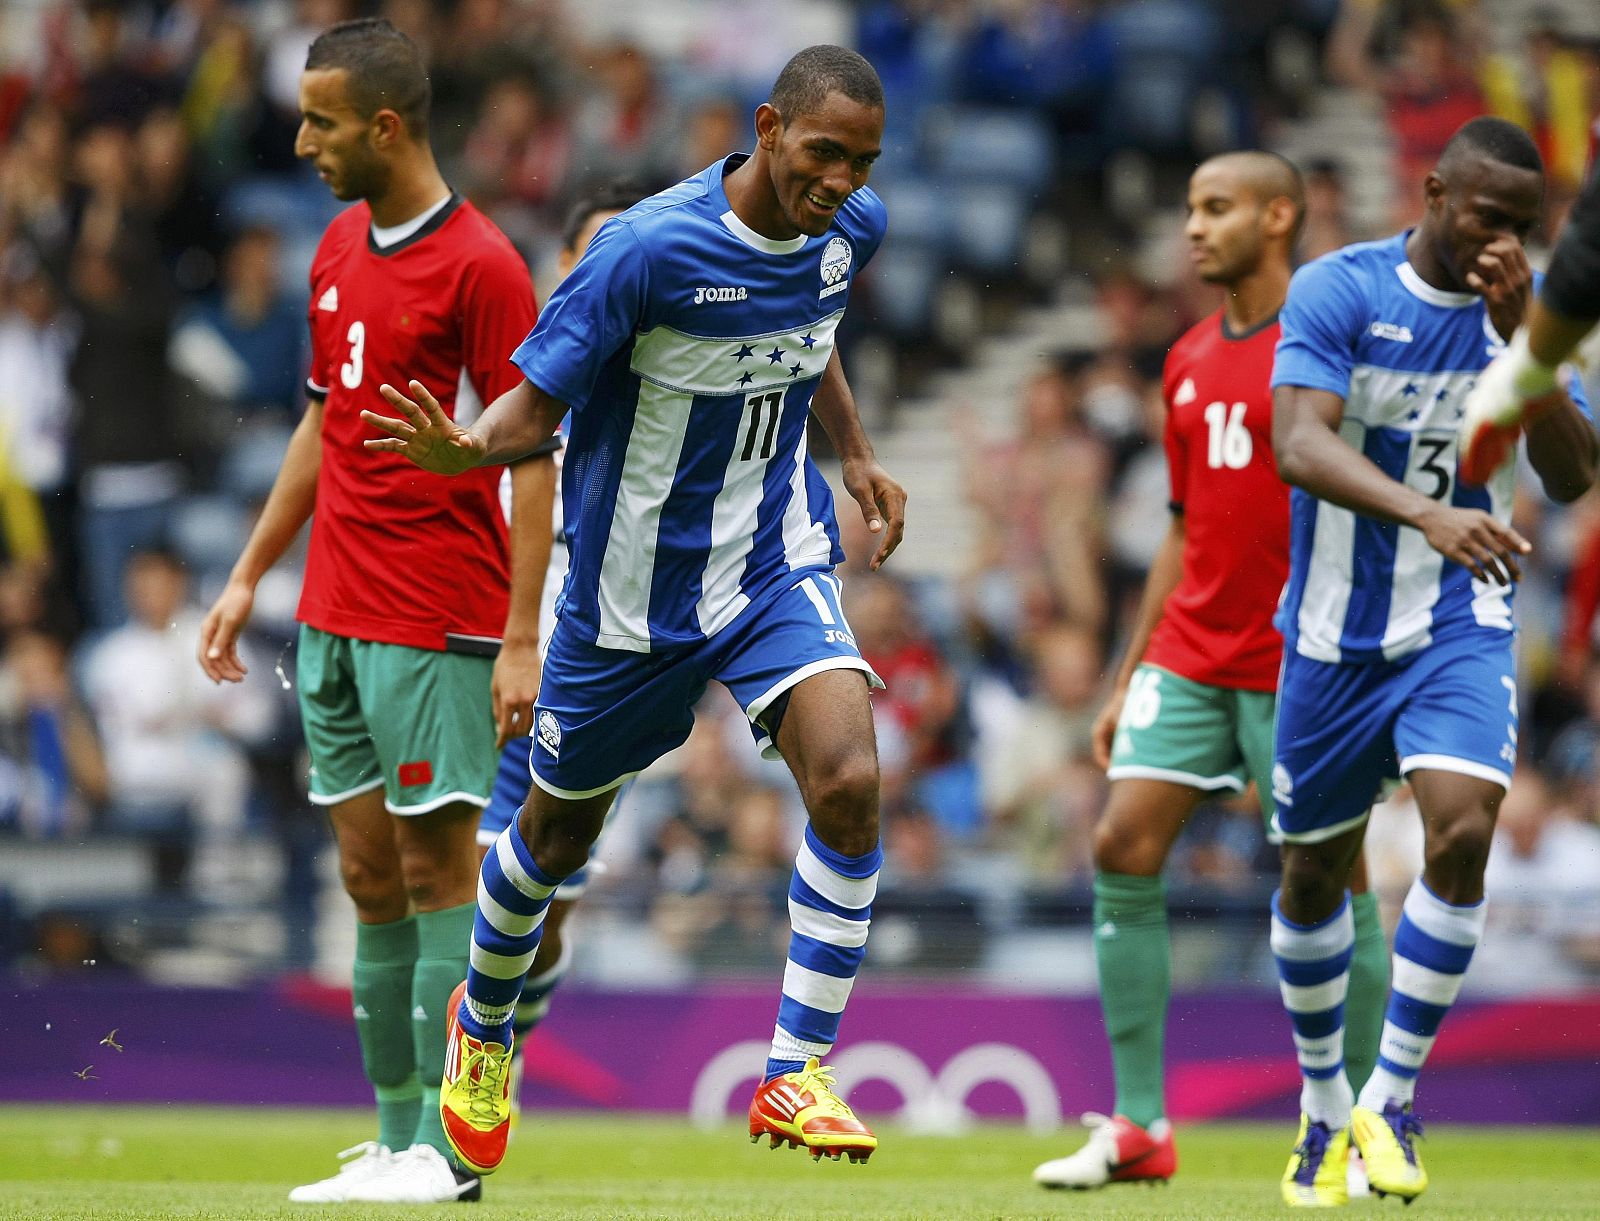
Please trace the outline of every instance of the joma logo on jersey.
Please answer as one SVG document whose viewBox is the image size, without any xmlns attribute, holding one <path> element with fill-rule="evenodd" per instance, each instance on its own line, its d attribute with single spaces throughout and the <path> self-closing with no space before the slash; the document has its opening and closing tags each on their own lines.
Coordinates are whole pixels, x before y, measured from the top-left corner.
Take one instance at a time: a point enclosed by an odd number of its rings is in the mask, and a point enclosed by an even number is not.
<svg viewBox="0 0 1600 1221">
<path fill-rule="evenodd" d="M 1413 343 L 1414 335 L 1408 326 L 1379 321 L 1374 321 L 1369 328 L 1370 333 L 1376 338 L 1389 340 L 1402 343 Z"/>
<path fill-rule="evenodd" d="M 696 289 L 694 304 L 703 304 L 709 302 L 734 302 L 748 300 L 748 289 L 742 285 L 737 287 L 700 287 Z"/>
</svg>

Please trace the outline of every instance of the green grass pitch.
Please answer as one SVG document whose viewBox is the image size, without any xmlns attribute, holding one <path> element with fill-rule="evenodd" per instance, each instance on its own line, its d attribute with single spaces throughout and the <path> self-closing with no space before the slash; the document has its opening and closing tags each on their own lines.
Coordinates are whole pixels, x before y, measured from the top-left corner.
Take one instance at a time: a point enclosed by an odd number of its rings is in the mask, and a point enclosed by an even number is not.
<svg viewBox="0 0 1600 1221">
<path fill-rule="evenodd" d="M 735 1126 L 705 1133 L 659 1117 L 532 1116 L 513 1143 L 505 1168 L 487 1181 L 482 1204 L 437 1206 L 479 1221 L 573 1221 L 606 1218 L 910 1219 L 915 1218 L 1283 1218 L 1276 1187 L 1293 1135 L 1293 1125 L 1192 1125 L 1180 1129 L 1181 1176 L 1169 1187 L 1124 1186 L 1093 1194 L 1045 1192 L 1028 1180 L 1032 1166 L 1077 1144 L 1076 1131 L 1049 1140 L 1006 1127 L 985 1127 L 960 1138 L 917 1136 L 889 1130 L 869 1165 L 812 1164 L 804 1153 L 753 1146 Z M 19 1218 L 93 1218 L 98 1221 L 152 1218 L 400 1218 L 438 1211 L 413 1207 L 292 1206 L 284 1199 L 289 1186 L 333 1171 L 335 1152 L 368 1136 L 370 1119 L 362 1112 L 157 1108 L 0 1106 L 0 1215 Z M 1358 1200 L 1352 1210 L 1407 1221 L 1600 1217 L 1600 1131 L 1572 1129 L 1468 1129 L 1433 1129 L 1423 1147 L 1434 1186 L 1409 1210 L 1394 1201 Z"/>
</svg>

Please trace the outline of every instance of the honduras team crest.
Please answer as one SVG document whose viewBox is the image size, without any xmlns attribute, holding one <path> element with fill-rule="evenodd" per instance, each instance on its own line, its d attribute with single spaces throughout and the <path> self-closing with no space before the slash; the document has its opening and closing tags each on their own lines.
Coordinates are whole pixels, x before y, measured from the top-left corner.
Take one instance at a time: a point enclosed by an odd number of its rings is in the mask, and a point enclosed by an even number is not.
<svg viewBox="0 0 1600 1221">
<path fill-rule="evenodd" d="M 825 298 L 842 291 L 848 287 L 848 278 L 853 258 L 850 244 L 842 237 L 834 236 L 824 249 L 820 267 L 821 276 L 824 286 L 819 293 L 819 298 Z"/>
</svg>

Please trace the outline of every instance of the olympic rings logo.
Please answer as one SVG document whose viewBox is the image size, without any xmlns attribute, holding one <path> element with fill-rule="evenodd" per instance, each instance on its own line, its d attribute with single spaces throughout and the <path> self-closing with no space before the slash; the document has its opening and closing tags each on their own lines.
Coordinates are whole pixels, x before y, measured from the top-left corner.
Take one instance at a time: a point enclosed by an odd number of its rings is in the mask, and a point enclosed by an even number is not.
<svg viewBox="0 0 1600 1221">
<path fill-rule="evenodd" d="M 854 1086 L 866 1081 L 881 1081 L 891 1086 L 904 1101 L 893 1119 L 913 1132 L 950 1133 L 967 1129 L 976 1119 L 966 1104 L 972 1092 L 981 1085 L 994 1082 L 1012 1089 L 1022 1105 L 1024 1126 L 1032 1132 L 1047 1134 L 1056 1131 L 1063 1121 L 1056 1083 L 1036 1058 L 1013 1045 L 991 1042 L 972 1045 L 955 1054 L 936 1074 L 917 1055 L 894 1043 L 875 1041 L 853 1045 L 829 1058 L 841 1081 Z M 767 1043 L 750 1040 L 731 1045 L 710 1059 L 697 1077 L 687 1112 L 696 1126 L 709 1127 L 724 1123 L 735 1100 L 742 1110 L 744 1094 L 760 1075 L 751 1066 L 763 1064 L 768 1048 Z"/>
</svg>

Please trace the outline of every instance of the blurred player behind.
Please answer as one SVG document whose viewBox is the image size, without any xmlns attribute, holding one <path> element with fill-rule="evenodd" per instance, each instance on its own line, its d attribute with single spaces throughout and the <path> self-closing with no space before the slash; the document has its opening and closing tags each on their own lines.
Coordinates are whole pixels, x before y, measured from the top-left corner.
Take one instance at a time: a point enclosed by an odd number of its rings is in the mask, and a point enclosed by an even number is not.
<svg viewBox="0 0 1600 1221">
<path fill-rule="evenodd" d="M 1228 290 L 1223 309 L 1195 326 L 1172 347 L 1164 374 L 1167 455 L 1172 494 L 1170 527 L 1150 572 L 1112 698 L 1095 723 L 1095 755 L 1111 781 L 1107 806 L 1096 830 L 1095 941 L 1101 996 L 1117 1087 L 1113 1117 L 1089 1113 L 1090 1139 L 1080 1152 L 1036 1167 L 1033 1178 L 1044 1186 L 1082 1188 L 1171 1178 L 1178 1164 L 1171 1126 L 1165 1117 L 1163 1044 L 1170 985 L 1168 922 L 1162 869 L 1184 825 L 1205 794 L 1242 791 L 1253 778 L 1264 807 L 1270 808 L 1273 718 L 1282 640 L 1271 619 L 1288 569 L 1288 493 L 1272 461 L 1269 377 L 1305 199 L 1300 174 L 1274 153 L 1248 151 L 1221 155 L 1201 164 L 1190 180 L 1186 233 L 1199 277 Z M 1375 1053 L 1386 974 L 1386 951 L 1372 895 L 1361 896 L 1362 935 L 1357 970 L 1365 1000 L 1359 1027 L 1370 1034 L 1366 1072 Z"/>
<path fill-rule="evenodd" d="M 549 531 L 548 556 L 541 558 L 538 547 L 519 548 L 512 561 L 512 620 L 523 623 L 533 621 L 524 609 L 529 605 L 538 607 L 533 673 L 537 676 L 537 654 L 549 640 L 556 621 L 555 605 L 567 573 L 568 549 L 559 488 L 562 446 L 568 423 L 564 420 L 560 432 L 548 442 L 553 461 L 538 464 L 535 480 L 523 482 L 512 499 L 510 473 L 502 480 L 503 508 L 515 517 L 516 530 Z M 570 943 L 563 934 L 567 916 L 599 865 L 594 862 L 566 878 L 555 893 L 544 922 L 543 935 L 517 1003 L 512 1024 L 514 1039 L 510 1094 L 516 1107 L 525 1063 L 525 1039 L 548 1012 L 551 996 L 565 975 L 570 961 Z M 537 683 L 525 703 L 516 698 L 516 721 L 501 724 L 504 740 L 494 787 L 476 832 L 481 858 L 521 810 L 531 789 L 531 706 Z M 628 182 L 614 182 L 594 190 L 575 203 L 565 219 L 557 274 L 565 279 L 604 223 L 644 198 L 646 192 Z M 497 695 L 511 695 L 510 687 L 529 671 L 521 658 L 515 658 L 509 634 L 496 665 Z M 514 659 L 506 684 L 500 685 L 501 666 Z M 529 572 L 520 571 L 519 557 L 526 555 Z"/>
<path fill-rule="evenodd" d="M 336 197 L 357 202 L 330 222 L 311 268 L 309 401 L 260 518 L 201 632 L 199 663 L 214 681 L 243 681 L 236 641 L 250 614 L 256 585 L 315 512 L 301 602 L 296 685 L 311 761 L 311 800 L 329 809 L 343 881 L 358 914 L 352 1001 L 364 1065 L 379 1104 L 377 1138 L 353 1149 L 340 1173 L 291 1192 L 294 1202 L 378 1201 L 424 1203 L 477 1197 L 478 1179 L 452 1165 L 437 1109 L 449 994 L 465 969 L 476 891 L 475 829 L 492 784 L 496 751 L 490 660 L 508 623 L 508 536 L 497 493 L 498 467 L 446 482 L 391 455 L 363 450 L 362 407 L 383 406 L 377 387 L 410 371 L 425 371 L 453 413 L 459 383 L 489 402 L 520 379 L 508 356 L 537 316 L 527 267 L 505 236 L 442 180 L 428 141 L 429 83 L 417 48 L 385 20 L 358 20 L 333 26 L 312 43 L 302 77 L 296 154 L 312 162 Z M 510 635 L 534 636 L 532 621 L 509 624 Z M 530 698 L 536 671 L 515 680 Z M 513 468 L 520 485 L 527 471 L 546 458 Z"/>
</svg>

